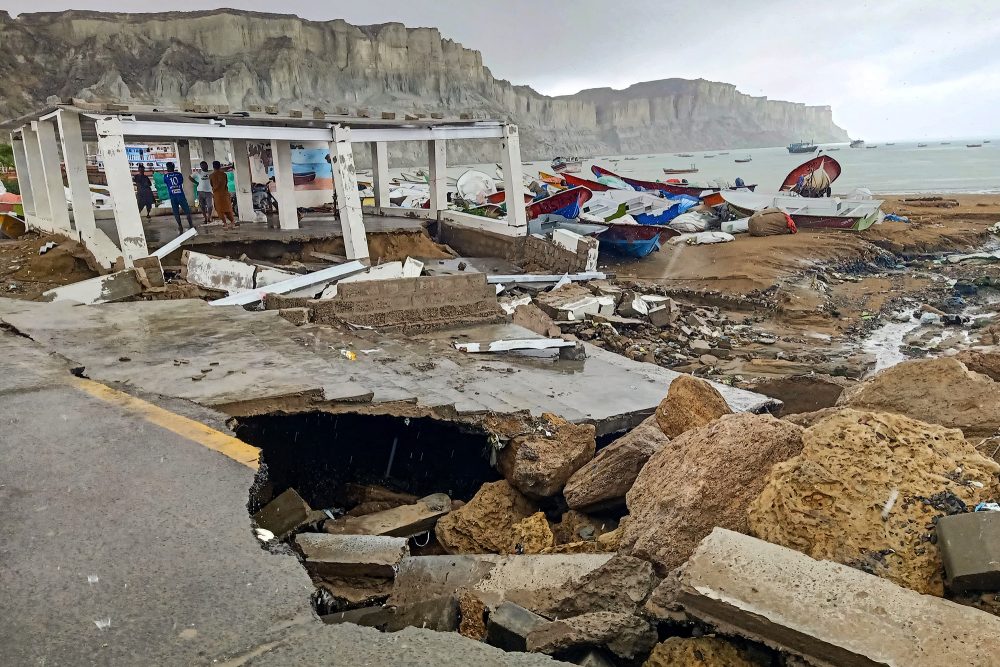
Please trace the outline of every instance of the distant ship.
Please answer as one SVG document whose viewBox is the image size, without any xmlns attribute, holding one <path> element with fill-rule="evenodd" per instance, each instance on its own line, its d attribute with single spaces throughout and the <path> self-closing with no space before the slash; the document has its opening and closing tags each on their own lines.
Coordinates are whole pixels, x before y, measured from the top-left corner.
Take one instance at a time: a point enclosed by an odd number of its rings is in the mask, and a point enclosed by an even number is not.
<svg viewBox="0 0 1000 667">
<path fill-rule="evenodd" d="M 918 149 L 920 147 L 927 147 L 928 144 L 924 143 L 918 143 L 917 145 Z"/>
<path fill-rule="evenodd" d="M 850 142 L 850 148 L 863 148 L 865 145 L 865 141 L 862 139 L 858 139 Z"/>
<path fill-rule="evenodd" d="M 816 144 L 810 141 L 811 142 L 796 142 L 788 145 L 787 149 L 789 153 L 811 153 L 816 151 L 818 147 Z"/>
</svg>

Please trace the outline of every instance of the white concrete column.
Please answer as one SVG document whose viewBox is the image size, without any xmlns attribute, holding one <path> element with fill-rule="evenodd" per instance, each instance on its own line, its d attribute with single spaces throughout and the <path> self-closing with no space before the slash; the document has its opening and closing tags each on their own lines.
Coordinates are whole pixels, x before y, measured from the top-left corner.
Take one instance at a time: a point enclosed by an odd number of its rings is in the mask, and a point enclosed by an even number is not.
<svg viewBox="0 0 1000 667">
<path fill-rule="evenodd" d="M 46 185 L 37 133 L 30 124 L 23 127 L 22 135 L 28 169 L 30 186 L 34 204 L 36 225 L 43 230 L 51 232 L 56 231 L 52 222 L 49 198 L 49 192 Z"/>
<path fill-rule="evenodd" d="M 234 168 L 237 205 L 239 212 L 239 220 L 243 222 L 252 222 L 256 219 L 253 208 L 252 185 L 252 180 L 249 163 L 248 142 L 244 139 L 232 139 L 232 151 Z"/>
<path fill-rule="evenodd" d="M 390 206 L 389 194 L 388 142 L 370 142 L 373 179 L 373 185 L 375 206 L 380 208 Z"/>
<path fill-rule="evenodd" d="M 516 125 L 506 124 L 504 128 L 504 137 L 501 142 L 502 166 L 504 175 L 506 214 L 507 224 L 517 229 L 517 235 L 527 235 L 527 218 L 523 195 L 524 191 L 518 129 Z"/>
<path fill-rule="evenodd" d="M 333 127 L 334 136 L 330 146 L 331 164 L 333 168 L 338 210 L 341 223 L 347 259 L 365 259 L 369 257 L 369 252 L 364 224 L 360 195 L 358 190 L 355 166 L 349 128 L 337 125 Z"/>
<path fill-rule="evenodd" d="M 35 205 L 30 175 L 26 156 L 23 136 L 19 131 L 10 135 L 18 183 L 21 194 L 22 206 L 26 223 L 33 224 L 36 218 Z"/>
<path fill-rule="evenodd" d="M 37 133 L 42 166 L 49 198 L 50 212 L 52 222 L 57 231 L 61 231 L 70 237 L 78 237 L 73 231 L 70 221 L 64 183 L 61 170 L 61 163 L 57 138 L 55 132 L 55 123 L 51 120 L 32 121 L 32 127 Z"/>
<path fill-rule="evenodd" d="M 282 140 L 271 140 L 272 161 L 274 167 L 276 196 L 279 208 L 279 228 L 284 229 L 299 229 L 292 167 L 290 142 Z"/>
<path fill-rule="evenodd" d="M 68 185 L 73 203 L 73 222 L 82 242 L 89 246 L 95 236 L 96 225 L 87 171 L 85 146 L 83 141 L 79 113 L 60 108 L 57 118 Z"/>
<path fill-rule="evenodd" d="M 192 165 L 191 148 L 189 140 L 179 140 L 177 143 L 177 149 L 178 163 L 177 168 L 183 179 L 185 196 L 192 209 L 194 208 L 195 198 L 195 184 L 191 181 L 192 169 Z"/>
<path fill-rule="evenodd" d="M 200 139 L 200 158 L 208 163 L 210 170 L 212 167 L 212 162 L 216 160 L 215 142 L 211 139 Z"/>
<path fill-rule="evenodd" d="M 121 120 L 116 117 L 104 117 L 96 120 L 96 127 L 98 138 L 98 146 L 103 163 L 112 201 L 120 247 L 127 267 L 133 266 L 134 260 L 149 255 L 145 234 L 134 191 L 131 171 L 126 152 Z"/>
<path fill-rule="evenodd" d="M 430 209 L 436 217 L 436 212 L 447 209 L 447 185 L 446 162 L 446 142 L 442 139 L 435 139 L 428 142 L 429 165 Z"/>
</svg>

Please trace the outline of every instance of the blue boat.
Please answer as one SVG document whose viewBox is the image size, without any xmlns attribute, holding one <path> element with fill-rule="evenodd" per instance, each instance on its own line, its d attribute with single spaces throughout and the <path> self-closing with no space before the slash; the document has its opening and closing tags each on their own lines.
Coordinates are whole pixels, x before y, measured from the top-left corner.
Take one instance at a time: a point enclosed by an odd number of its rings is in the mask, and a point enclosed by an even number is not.
<svg viewBox="0 0 1000 667">
<path fill-rule="evenodd" d="M 642 258 L 661 248 L 662 240 L 678 233 L 666 227 L 655 225 L 638 225 L 612 222 L 606 223 L 609 229 L 597 236 L 602 250 L 606 250 L 619 254 L 637 258 Z"/>
</svg>

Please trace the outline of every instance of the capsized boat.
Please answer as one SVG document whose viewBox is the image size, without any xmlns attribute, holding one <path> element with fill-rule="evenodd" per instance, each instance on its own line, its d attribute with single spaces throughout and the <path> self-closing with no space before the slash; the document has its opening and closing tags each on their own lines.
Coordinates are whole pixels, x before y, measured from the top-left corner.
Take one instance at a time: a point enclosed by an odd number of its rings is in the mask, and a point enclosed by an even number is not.
<svg viewBox="0 0 1000 667">
<path fill-rule="evenodd" d="M 600 249 L 636 258 L 642 258 L 661 248 L 663 242 L 671 236 L 678 235 L 676 231 L 660 225 L 646 225 L 621 222 L 608 224 L 608 229 L 597 236 L 600 243 Z"/>
<path fill-rule="evenodd" d="M 778 191 L 785 191 L 793 189 L 796 185 L 800 176 L 804 177 L 806 187 L 803 196 L 813 196 L 807 193 L 826 192 L 829 186 L 840 176 L 842 169 L 838 161 L 831 156 L 817 156 L 800 165 L 788 173 Z M 825 172 L 826 179 L 818 177 L 813 174 L 820 171 Z M 816 197 L 822 194 L 815 194 Z"/>
<path fill-rule="evenodd" d="M 620 180 L 636 190 L 649 191 L 658 191 L 673 195 L 687 195 L 695 197 L 700 197 L 704 194 L 721 190 L 719 186 L 708 186 L 676 184 L 653 181 L 646 181 L 620 176 L 604 168 L 595 165 L 591 167 L 592 173 L 599 178 L 610 177 Z M 742 186 L 752 191 L 756 186 L 756 184 Z"/>
<path fill-rule="evenodd" d="M 881 220 L 884 215 L 881 210 L 882 201 L 873 199 L 809 198 L 786 194 L 776 194 L 730 191 L 722 191 L 722 195 L 728 205 L 741 215 L 749 215 L 761 209 L 771 207 L 780 209 L 789 215 L 800 229 L 825 228 L 861 231 Z"/>
<path fill-rule="evenodd" d="M 579 217 L 582 205 L 592 197 L 593 193 L 588 188 L 576 187 L 561 191 L 548 197 L 533 202 L 526 207 L 528 221 L 543 215 L 552 215 L 572 219 Z"/>
<path fill-rule="evenodd" d="M 570 172 L 571 173 L 580 173 L 582 170 L 582 159 L 574 157 L 569 158 L 557 157 L 551 161 L 551 168 L 558 173 Z"/>
</svg>

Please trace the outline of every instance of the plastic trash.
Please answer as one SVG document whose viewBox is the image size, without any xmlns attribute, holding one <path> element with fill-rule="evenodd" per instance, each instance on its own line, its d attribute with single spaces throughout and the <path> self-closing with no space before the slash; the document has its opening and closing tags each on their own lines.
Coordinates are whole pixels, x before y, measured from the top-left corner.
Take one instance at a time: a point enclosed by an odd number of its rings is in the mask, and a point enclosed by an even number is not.
<svg viewBox="0 0 1000 667">
<path fill-rule="evenodd" d="M 721 223 L 721 231 L 729 234 L 746 233 L 749 231 L 749 217 L 735 220 L 725 221 Z"/>
<path fill-rule="evenodd" d="M 975 512 L 986 511 L 996 511 L 1000 512 L 1000 503 L 994 502 L 985 502 L 985 501 L 977 504 L 974 509 Z"/>
<path fill-rule="evenodd" d="M 910 221 L 908 217 L 898 215 L 893 212 L 885 215 L 883 219 L 885 221 L 891 221 L 909 223 Z"/>
<path fill-rule="evenodd" d="M 687 244 L 692 245 L 711 244 L 729 242 L 736 240 L 734 236 L 724 232 L 713 231 L 711 232 L 702 232 L 695 234 L 686 240 Z"/>
</svg>

